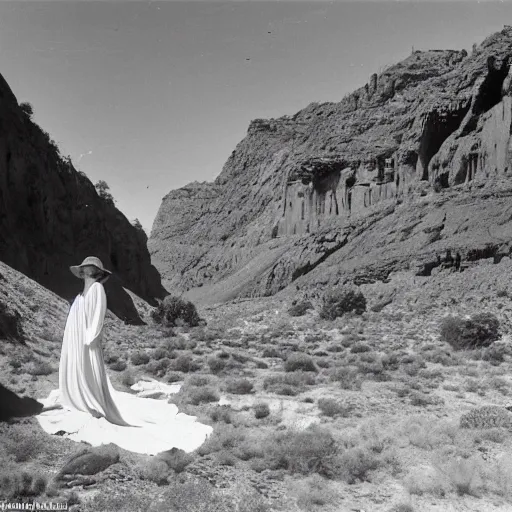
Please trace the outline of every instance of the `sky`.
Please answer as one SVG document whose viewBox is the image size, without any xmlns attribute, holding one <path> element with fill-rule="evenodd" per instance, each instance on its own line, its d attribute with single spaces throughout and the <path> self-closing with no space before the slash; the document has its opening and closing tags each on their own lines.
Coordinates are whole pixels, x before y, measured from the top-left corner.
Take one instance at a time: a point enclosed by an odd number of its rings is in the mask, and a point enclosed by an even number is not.
<svg viewBox="0 0 512 512">
<path fill-rule="evenodd" d="M 194 181 L 212 181 L 219 173 L 234 147 L 242 140 L 252 119 L 291 115 L 313 102 L 339 101 L 348 93 L 366 83 L 371 74 L 407 57 L 413 50 L 470 48 L 512 21 L 512 2 L 459 0 L 453 2 L 383 1 L 229 1 L 121 1 L 58 0 L 52 1 L 0 1 L 0 71 L 11 87 L 19 102 L 28 101 L 34 106 L 34 119 L 58 143 L 62 154 L 71 156 L 75 166 L 93 181 L 106 180 L 120 210 L 131 220 L 137 217 L 149 234 L 162 199 L 168 192 Z"/>
</svg>

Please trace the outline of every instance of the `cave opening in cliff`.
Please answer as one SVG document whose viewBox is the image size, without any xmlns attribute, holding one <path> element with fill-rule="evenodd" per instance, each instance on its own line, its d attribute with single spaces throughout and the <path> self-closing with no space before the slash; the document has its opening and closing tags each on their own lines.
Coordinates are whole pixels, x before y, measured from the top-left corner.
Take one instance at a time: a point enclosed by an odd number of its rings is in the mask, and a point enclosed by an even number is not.
<svg viewBox="0 0 512 512">
<path fill-rule="evenodd" d="M 434 110 L 429 113 L 425 121 L 422 134 L 420 141 L 420 145 L 418 154 L 421 178 L 421 180 L 428 180 L 428 166 L 431 159 L 439 150 L 446 139 L 454 132 L 458 129 L 469 109 L 469 102 L 456 109 Z"/>
<path fill-rule="evenodd" d="M 488 73 L 485 78 L 480 87 L 473 106 L 473 114 L 478 115 L 488 111 L 501 101 L 503 83 L 508 73 L 510 65 L 507 59 L 505 60 L 500 67 L 495 66 L 495 61 L 494 57 L 490 57 L 488 61 Z"/>
<path fill-rule="evenodd" d="M 502 97 L 502 90 L 503 84 L 508 74 L 510 66 L 510 57 L 504 60 L 500 67 L 496 66 L 496 60 L 493 56 L 489 56 L 487 64 L 488 72 L 480 86 L 474 99 L 470 118 L 462 129 L 461 135 L 464 136 L 476 129 L 479 116 L 491 109 L 501 101 Z"/>
</svg>

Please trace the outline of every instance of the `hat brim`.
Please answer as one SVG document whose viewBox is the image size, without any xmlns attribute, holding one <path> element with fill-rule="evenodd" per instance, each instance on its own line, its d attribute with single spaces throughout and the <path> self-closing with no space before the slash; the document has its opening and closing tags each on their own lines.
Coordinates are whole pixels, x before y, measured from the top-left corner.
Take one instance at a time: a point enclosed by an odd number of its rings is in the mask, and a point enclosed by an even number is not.
<svg viewBox="0 0 512 512">
<path fill-rule="evenodd" d="M 110 277 L 111 273 L 111 272 L 105 269 L 103 269 L 95 265 L 91 264 L 86 264 L 88 265 L 69 266 L 70 270 L 76 277 L 83 279 L 83 277 L 82 270 L 84 266 L 94 266 L 104 274 L 103 278 L 108 277 L 106 276 Z"/>
</svg>

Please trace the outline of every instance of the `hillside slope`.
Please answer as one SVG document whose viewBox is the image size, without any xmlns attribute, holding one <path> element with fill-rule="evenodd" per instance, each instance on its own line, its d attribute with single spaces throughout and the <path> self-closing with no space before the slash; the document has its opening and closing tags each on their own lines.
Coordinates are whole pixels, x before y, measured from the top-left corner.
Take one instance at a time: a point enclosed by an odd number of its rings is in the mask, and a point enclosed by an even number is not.
<svg viewBox="0 0 512 512">
<path fill-rule="evenodd" d="M 140 319 L 132 300 L 123 286 L 153 305 L 156 299 L 166 296 L 159 274 L 152 264 L 144 235 L 131 225 L 127 218 L 112 204 L 100 197 L 91 181 L 82 173 L 76 171 L 70 160 L 63 158 L 48 134 L 38 126 L 20 106 L 5 80 L 0 75 L 0 260 L 37 281 L 63 298 L 70 300 L 80 291 L 81 282 L 70 273 L 69 266 L 79 264 L 87 256 L 94 255 L 100 258 L 105 266 L 113 271 L 113 277 L 106 284 L 109 306 L 115 314 L 126 321 L 140 323 Z"/>
<path fill-rule="evenodd" d="M 405 60 L 370 78 L 370 82 L 338 103 L 312 104 L 293 116 L 251 122 L 246 138 L 238 144 L 214 183 L 194 183 L 169 193 L 162 201 L 148 244 L 153 260 L 168 287 L 203 301 L 215 302 L 237 297 L 273 295 L 298 279 L 307 286 L 363 275 L 367 279 L 383 279 L 388 272 L 417 264 L 420 272 L 427 272 L 436 264 L 438 252 L 450 248 L 461 251 L 464 258 L 510 253 L 511 216 L 506 213 L 512 188 L 510 154 L 512 107 L 509 58 L 512 48 L 512 27 L 507 27 L 486 39 L 470 56 L 464 51 L 416 51 Z M 268 251 L 279 256 L 269 265 Z"/>
</svg>

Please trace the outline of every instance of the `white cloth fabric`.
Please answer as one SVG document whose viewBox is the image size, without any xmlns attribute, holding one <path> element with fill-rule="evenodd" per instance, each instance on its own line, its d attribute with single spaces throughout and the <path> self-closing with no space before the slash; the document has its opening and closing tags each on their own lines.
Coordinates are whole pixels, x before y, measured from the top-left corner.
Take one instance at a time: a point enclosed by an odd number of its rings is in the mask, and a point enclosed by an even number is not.
<svg viewBox="0 0 512 512">
<path fill-rule="evenodd" d="M 84 296 L 80 294 L 76 297 L 70 309 L 65 328 L 59 370 L 59 390 L 52 390 L 48 398 L 38 400 L 46 406 L 61 404 L 62 408 L 42 412 L 36 417 L 45 431 L 51 434 L 63 431 L 65 436 L 77 441 L 84 441 L 96 446 L 112 442 L 127 450 L 139 453 L 154 454 L 176 447 L 189 452 L 199 447 L 212 432 L 212 427 L 195 421 L 195 417 L 179 413 L 176 406 L 165 401 L 142 397 L 114 390 L 106 371 L 102 349 L 103 327 L 106 310 L 106 295 L 102 284 L 95 281 Z"/>
</svg>

